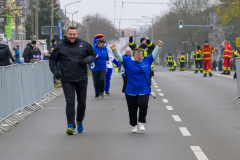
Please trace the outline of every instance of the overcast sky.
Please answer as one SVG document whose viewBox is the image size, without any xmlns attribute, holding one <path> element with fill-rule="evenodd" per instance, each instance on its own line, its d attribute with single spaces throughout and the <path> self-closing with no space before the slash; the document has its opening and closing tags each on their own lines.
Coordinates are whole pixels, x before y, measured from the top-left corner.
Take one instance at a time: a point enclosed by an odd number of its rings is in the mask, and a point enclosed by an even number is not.
<svg viewBox="0 0 240 160">
<path fill-rule="evenodd" d="M 105 16 L 113 22 L 114 22 L 114 0 L 81 0 L 81 2 L 79 3 L 72 4 L 67 6 L 67 12 L 71 12 L 72 13 L 76 11 L 80 11 L 78 13 L 74 14 L 74 21 L 82 22 L 82 19 L 85 15 L 90 14 L 100 13 L 100 14 Z M 122 0 L 116 0 L 116 7 L 115 14 L 116 12 L 115 18 L 120 20 L 121 16 L 121 10 L 122 12 L 122 19 L 144 19 L 140 17 L 143 16 L 152 17 L 155 15 L 161 15 L 163 11 L 164 12 L 167 12 L 169 9 L 169 5 L 165 4 L 132 4 L 124 3 L 123 8 L 122 10 Z M 145 25 L 144 23 L 136 22 L 136 20 L 122 20 L 121 23 L 121 29 L 130 28 L 138 28 L 137 26 L 133 26 L 133 24 L 138 25 Z M 132 2 L 163 3 L 169 3 L 169 0 L 123 0 L 123 2 Z M 72 2 L 78 1 L 80 0 L 60 0 L 61 8 L 65 10 L 65 5 Z M 117 20 L 115 21 L 115 25 L 118 29 L 119 27 L 119 21 Z M 71 14 L 67 14 L 67 16 L 71 17 Z"/>
</svg>

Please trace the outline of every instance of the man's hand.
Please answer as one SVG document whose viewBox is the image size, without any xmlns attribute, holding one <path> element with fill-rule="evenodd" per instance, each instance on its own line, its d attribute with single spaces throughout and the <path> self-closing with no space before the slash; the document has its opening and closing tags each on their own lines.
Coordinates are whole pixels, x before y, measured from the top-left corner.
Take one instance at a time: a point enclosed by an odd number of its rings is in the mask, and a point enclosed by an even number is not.
<svg viewBox="0 0 240 160">
<path fill-rule="evenodd" d="M 82 65 L 87 65 L 87 61 L 84 59 L 80 59 L 79 64 Z"/>
<path fill-rule="evenodd" d="M 110 47 L 112 51 L 115 51 L 116 49 L 115 43 L 114 45 L 113 43 Z"/>
<path fill-rule="evenodd" d="M 96 58 L 98 58 L 98 54 L 97 53 Z"/>
<path fill-rule="evenodd" d="M 52 52 L 54 49 L 55 48 L 51 48 L 50 51 L 51 54 Z"/>
<path fill-rule="evenodd" d="M 133 38 L 133 35 L 130 35 L 130 38 Z"/>
<path fill-rule="evenodd" d="M 61 77 L 61 76 L 57 71 L 54 75 L 56 79 L 60 79 Z"/>
<path fill-rule="evenodd" d="M 159 48 L 162 47 L 163 43 L 160 39 L 157 43 Z"/>
<path fill-rule="evenodd" d="M 149 40 L 149 38 L 147 37 L 144 39 Z"/>
<path fill-rule="evenodd" d="M 107 64 L 109 64 L 109 61 L 106 61 Z"/>
</svg>

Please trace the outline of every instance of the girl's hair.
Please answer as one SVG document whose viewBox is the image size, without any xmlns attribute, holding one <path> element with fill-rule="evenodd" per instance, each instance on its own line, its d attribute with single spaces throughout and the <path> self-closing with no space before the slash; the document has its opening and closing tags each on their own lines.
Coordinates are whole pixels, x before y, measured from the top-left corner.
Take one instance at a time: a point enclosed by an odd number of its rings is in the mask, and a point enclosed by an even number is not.
<svg viewBox="0 0 240 160">
<path fill-rule="evenodd" d="M 140 53 L 141 51 L 143 55 L 143 50 L 140 48 L 136 48 L 133 50 L 133 54 L 134 56 L 136 52 Z"/>
</svg>

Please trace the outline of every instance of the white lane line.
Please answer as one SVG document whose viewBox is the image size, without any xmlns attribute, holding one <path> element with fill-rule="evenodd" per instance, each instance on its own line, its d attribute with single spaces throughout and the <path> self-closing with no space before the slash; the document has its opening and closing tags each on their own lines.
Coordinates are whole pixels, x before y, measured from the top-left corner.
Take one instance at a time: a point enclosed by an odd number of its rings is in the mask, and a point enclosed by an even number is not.
<svg viewBox="0 0 240 160">
<path fill-rule="evenodd" d="M 182 122 L 181 118 L 177 115 L 172 115 L 173 119 L 177 122 Z"/>
<path fill-rule="evenodd" d="M 169 103 L 167 99 L 162 99 L 164 103 Z"/>
<path fill-rule="evenodd" d="M 165 107 L 169 110 L 173 110 L 172 106 L 167 106 Z"/>
<path fill-rule="evenodd" d="M 161 89 L 155 89 L 159 92 L 161 92 Z"/>
<path fill-rule="evenodd" d="M 158 88 L 158 86 L 153 86 L 156 88 Z"/>
<path fill-rule="evenodd" d="M 164 94 L 163 93 L 159 93 L 159 96 L 164 96 Z"/>
<path fill-rule="evenodd" d="M 227 78 L 233 79 L 231 78 L 233 77 L 224 75 L 218 74 L 214 74 L 217 76 Z"/>
<path fill-rule="evenodd" d="M 158 85 L 155 83 L 153 83 L 153 85 Z"/>
<path fill-rule="evenodd" d="M 185 127 L 179 127 L 180 131 L 182 132 L 183 136 L 191 136 L 191 135 L 187 128 Z"/>
<path fill-rule="evenodd" d="M 190 147 L 194 153 L 198 160 L 209 160 L 205 154 L 204 153 L 199 146 L 190 146 Z"/>
</svg>

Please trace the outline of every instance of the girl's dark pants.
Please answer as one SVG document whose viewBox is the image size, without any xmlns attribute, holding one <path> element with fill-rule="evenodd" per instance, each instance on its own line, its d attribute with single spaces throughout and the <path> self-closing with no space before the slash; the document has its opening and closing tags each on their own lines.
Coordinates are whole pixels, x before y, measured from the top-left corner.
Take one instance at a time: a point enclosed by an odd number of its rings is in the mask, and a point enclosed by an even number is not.
<svg viewBox="0 0 240 160">
<path fill-rule="evenodd" d="M 136 126 L 137 124 L 137 122 L 144 123 L 146 123 L 147 109 L 148 109 L 149 95 L 141 95 L 133 96 L 125 94 L 126 99 L 128 107 L 130 121 L 130 125 L 132 126 Z M 137 118 L 138 109 L 139 107 L 139 118 Z"/>
</svg>

